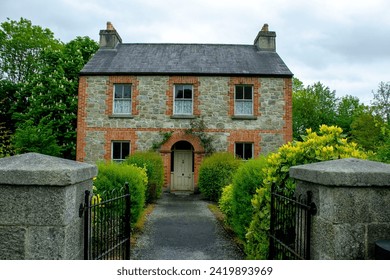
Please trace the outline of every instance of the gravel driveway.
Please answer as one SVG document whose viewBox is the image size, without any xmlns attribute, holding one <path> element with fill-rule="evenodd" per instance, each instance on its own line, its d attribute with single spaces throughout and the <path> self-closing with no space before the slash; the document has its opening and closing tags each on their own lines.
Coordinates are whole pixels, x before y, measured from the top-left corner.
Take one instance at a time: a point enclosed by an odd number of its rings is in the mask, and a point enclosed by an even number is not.
<svg viewBox="0 0 390 280">
<path fill-rule="evenodd" d="M 138 239 L 134 249 L 132 247 L 131 259 L 146 260 L 205 260 L 209 259 L 214 260 L 233 260 L 244 259 L 243 255 L 236 245 L 229 237 L 225 231 L 208 208 L 208 202 L 201 200 L 200 195 L 177 195 L 164 193 L 157 203 L 152 213 L 148 216 L 143 233 Z"/>
</svg>

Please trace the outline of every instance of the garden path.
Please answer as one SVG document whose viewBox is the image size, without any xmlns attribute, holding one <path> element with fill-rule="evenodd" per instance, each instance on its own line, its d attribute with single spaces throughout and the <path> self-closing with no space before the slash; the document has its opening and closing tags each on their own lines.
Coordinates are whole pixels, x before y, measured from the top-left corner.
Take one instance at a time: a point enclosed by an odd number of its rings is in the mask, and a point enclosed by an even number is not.
<svg viewBox="0 0 390 280">
<path fill-rule="evenodd" d="M 131 259 L 146 260 L 210 260 L 236 260 L 244 258 L 243 254 L 223 228 L 208 207 L 209 202 L 202 200 L 200 195 L 177 195 L 168 193 L 164 193 L 158 201 L 152 213 L 148 216 L 143 233 L 137 240 L 135 248 L 132 248 Z"/>
</svg>

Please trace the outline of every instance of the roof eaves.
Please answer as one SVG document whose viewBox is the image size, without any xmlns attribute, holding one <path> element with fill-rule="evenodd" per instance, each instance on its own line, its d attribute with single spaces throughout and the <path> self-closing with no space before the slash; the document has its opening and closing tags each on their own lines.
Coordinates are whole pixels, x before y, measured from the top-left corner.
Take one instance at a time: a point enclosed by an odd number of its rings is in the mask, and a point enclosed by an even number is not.
<svg viewBox="0 0 390 280">
<path fill-rule="evenodd" d="M 281 74 L 275 73 L 229 73 L 223 72 L 219 73 L 193 72 L 109 72 L 111 73 L 103 72 L 98 72 L 82 71 L 79 76 L 125 76 L 129 75 L 136 76 L 221 76 L 226 77 L 230 76 L 249 77 L 274 77 L 289 78 L 293 77 L 293 73 L 279 73 Z"/>
</svg>

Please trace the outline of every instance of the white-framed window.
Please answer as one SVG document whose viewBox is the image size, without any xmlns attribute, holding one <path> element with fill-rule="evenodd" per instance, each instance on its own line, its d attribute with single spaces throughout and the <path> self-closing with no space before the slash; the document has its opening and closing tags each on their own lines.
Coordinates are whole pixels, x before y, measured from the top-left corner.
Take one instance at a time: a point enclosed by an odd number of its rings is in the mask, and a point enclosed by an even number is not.
<svg viewBox="0 0 390 280">
<path fill-rule="evenodd" d="M 179 84 L 174 86 L 174 114 L 177 115 L 192 115 L 193 113 L 193 86 L 189 84 Z"/>
<path fill-rule="evenodd" d="M 253 143 L 244 143 L 239 142 L 235 143 L 235 156 L 243 160 L 247 160 L 253 158 Z"/>
<path fill-rule="evenodd" d="M 117 161 L 120 162 L 126 159 L 126 157 L 128 157 L 130 153 L 130 141 L 112 141 L 112 157 L 111 157 L 113 161 Z"/>
<path fill-rule="evenodd" d="M 113 114 L 123 114 L 130 115 L 132 112 L 131 108 L 132 108 L 131 90 L 132 90 L 131 84 L 114 84 L 114 88 L 113 109 Z"/>
<path fill-rule="evenodd" d="M 235 88 L 234 109 L 234 114 L 237 115 L 245 115 L 243 116 L 253 115 L 253 86 L 251 85 L 236 85 Z"/>
</svg>

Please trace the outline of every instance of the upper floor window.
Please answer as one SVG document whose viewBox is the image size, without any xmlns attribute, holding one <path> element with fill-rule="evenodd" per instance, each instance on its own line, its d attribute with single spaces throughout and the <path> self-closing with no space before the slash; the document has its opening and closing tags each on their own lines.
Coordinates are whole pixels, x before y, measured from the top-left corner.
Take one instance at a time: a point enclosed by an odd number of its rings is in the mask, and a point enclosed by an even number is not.
<svg viewBox="0 0 390 280">
<path fill-rule="evenodd" d="M 113 114 L 131 114 L 131 107 L 132 109 L 131 100 L 131 84 L 114 84 L 114 93 L 113 110 Z"/>
<path fill-rule="evenodd" d="M 236 157 L 238 157 L 244 160 L 247 160 L 253 158 L 253 143 L 235 143 L 235 153 Z"/>
<path fill-rule="evenodd" d="M 253 115 L 253 86 L 251 85 L 236 85 L 235 88 L 234 110 L 234 114 L 237 115 Z"/>
<path fill-rule="evenodd" d="M 174 114 L 179 115 L 192 115 L 193 113 L 193 85 L 184 84 L 182 85 L 175 85 L 174 98 Z"/>
<path fill-rule="evenodd" d="M 113 141 L 112 144 L 112 160 L 115 161 L 119 162 L 124 160 L 129 156 L 130 152 L 130 142 L 128 141 Z"/>
</svg>

